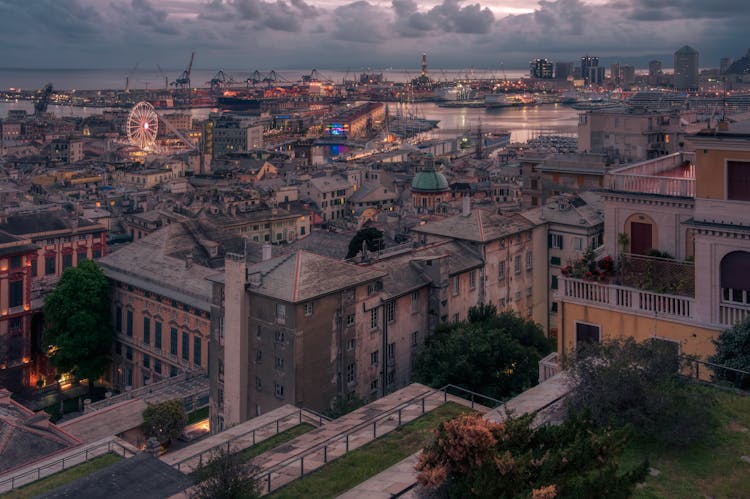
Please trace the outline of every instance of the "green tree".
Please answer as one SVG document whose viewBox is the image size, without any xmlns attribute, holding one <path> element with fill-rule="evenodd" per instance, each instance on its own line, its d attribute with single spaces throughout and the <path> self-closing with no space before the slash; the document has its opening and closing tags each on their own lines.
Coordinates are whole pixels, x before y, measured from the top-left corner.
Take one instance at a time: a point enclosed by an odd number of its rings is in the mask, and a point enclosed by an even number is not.
<svg viewBox="0 0 750 499">
<path fill-rule="evenodd" d="M 709 358 L 709 362 L 750 373 L 750 316 L 745 320 L 728 329 L 724 330 L 714 342 L 716 353 Z M 744 389 L 750 388 L 750 375 L 722 369 L 716 369 L 714 374 L 717 379 L 731 382 L 737 386 Z"/>
<path fill-rule="evenodd" d="M 212 499 L 216 498 L 229 499 L 253 499 L 261 497 L 258 483 L 253 476 L 257 473 L 257 467 L 244 463 L 239 455 L 230 453 L 222 446 L 216 451 L 208 462 L 200 466 L 195 472 L 196 486 L 191 489 L 190 499 Z"/>
<path fill-rule="evenodd" d="M 416 381 L 435 387 L 453 384 L 499 399 L 519 393 L 538 382 L 538 361 L 552 351 L 552 344 L 538 325 L 507 311 L 497 315 L 491 307 L 484 305 L 470 310 L 469 315 L 473 321 L 439 325 L 433 334 L 428 337 L 423 352 L 418 356 L 415 371 Z"/>
<path fill-rule="evenodd" d="M 104 374 L 110 363 L 110 357 L 116 334 L 111 323 L 109 284 L 106 277 L 96 263 L 86 259 L 76 267 L 70 267 L 64 271 L 53 292 L 46 297 L 43 308 L 45 319 L 47 323 L 46 342 L 51 347 L 50 360 L 59 372 L 71 372 L 80 379 L 87 378 L 89 382 L 89 391 L 93 391 L 94 381 Z"/>
<path fill-rule="evenodd" d="M 534 413 L 517 418 L 510 417 L 503 423 L 496 423 L 485 420 L 479 415 L 465 415 L 439 425 L 434 441 L 422 452 L 416 468 L 419 472 L 418 479 L 422 485 L 430 489 L 439 489 L 449 497 L 506 498 L 586 498 L 590 497 L 627 498 L 647 473 L 649 463 L 643 462 L 632 470 L 622 471 L 619 467 L 619 460 L 630 435 L 625 428 L 596 428 L 586 415 L 572 415 L 559 425 L 533 426 Z"/>
<path fill-rule="evenodd" d="M 368 251 L 376 251 L 382 248 L 383 244 L 383 232 L 373 227 L 360 229 L 351 240 L 348 247 L 347 259 L 352 258 L 359 254 L 362 250 L 363 243 L 366 243 Z"/>
<path fill-rule="evenodd" d="M 153 404 L 149 404 L 143 414 L 143 422 L 141 427 L 144 434 L 147 438 L 154 437 L 158 439 L 161 444 L 167 443 L 176 438 L 181 434 L 187 424 L 188 418 L 181 400 L 172 400 Z"/>
<path fill-rule="evenodd" d="M 632 425 L 637 436 L 667 445 L 685 445 L 701 439 L 714 428 L 716 422 L 711 409 L 714 401 L 705 391 L 699 391 L 689 382 L 678 376 L 679 364 L 676 345 L 666 341 L 650 340 L 638 343 L 632 338 L 621 340 L 587 344 L 580 347 L 568 371 L 573 387 L 569 401 L 570 407 L 577 411 L 589 411 L 594 422 L 602 426 L 613 425 Z"/>
</svg>

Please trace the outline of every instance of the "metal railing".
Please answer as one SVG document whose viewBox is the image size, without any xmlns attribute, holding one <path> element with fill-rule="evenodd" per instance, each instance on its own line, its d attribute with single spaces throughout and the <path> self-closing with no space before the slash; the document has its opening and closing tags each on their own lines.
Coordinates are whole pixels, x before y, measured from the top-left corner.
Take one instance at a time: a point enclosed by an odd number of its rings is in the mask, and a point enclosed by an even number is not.
<svg viewBox="0 0 750 499">
<path fill-rule="evenodd" d="M 743 390 L 750 390 L 750 372 L 730 367 L 699 360 L 688 356 L 679 356 L 682 363 L 680 374 L 699 382 L 709 383 L 716 386 L 722 387 L 728 387 Z"/>
<path fill-rule="evenodd" d="M 251 444 L 248 448 L 286 430 L 305 422 L 311 423 L 315 426 L 321 426 L 326 422 L 332 421 L 331 419 L 321 414 L 311 410 L 299 407 L 297 412 L 283 416 L 263 425 L 234 436 L 225 442 L 220 443 L 195 455 L 185 458 L 171 465 L 179 471 L 182 471 L 182 467 L 188 462 L 197 460 L 197 465 L 202 467 L 205 455 L 209 460 L 212 453 L 222 448 L 226 447 L 226 452 L 231 453 L 231 443 L 243 438 L 251 437 Z M 257 438 L 258 434 L 270 428 L 275 430 L 273 434 L 259 440 Z M 236 450 L 241 453 L 245 448 Z M 284 425 L 290 423 L 294 423 L 286 427 Z"/>
<path fill-rule="evenodd" d="M 134 456 L 137 453 L 115 441 L 110 439 L 110 440 L 89 446 L 74 453 L 68 454 L 57 460 L 40 465 L 32 469 L 13 475 L 7 479 L 0 480 L 0 493 L 6 492 L 26 485 L 46 477 L 89 461 L 94 458 L 110 453 L 114 453 L 120 455 L 125 458 Z"/>
<path fill-rule="evenodd" d="M 145 395 L 151 394 L 163 387 L 172 387 L 176 382 L 189 380 L 197 377 L 206 376 L 205 370 L 192 370 L 176 375 L 178 376 L 166 378 L 160 381 L 118 394 L 100 401 L 92 403 L 89 407 L 93 410 L 98 410 L 126 400 L 130 400 Z"/>
<path fill-rule="evenodd" d="M 350 452 L 350 439 L 355 435 L 364 432 L 372 432 L 372 440 L 378 439 L 378 422 L 381 429 L 390 425 L 390 430 L 380 433 L 382 435 L 426 414 L 426 401 L 432 397 L 436 399 L 437 408 L 448 402 L 448 398 L 451 392 L 462 394 L 464 400 L 469 401 L 472 409 L 476 407 L 478 399 L 491 404 L 485 407 L 491 410 L 501 406 L 504 402 L 463 388 L 458 386 L 449 384 L 445 386 L 414 397 L 385 412 L 373 417 L 343 431 L 288 458 L 255 475 L 256 482 L 261 484 L 266 494 L 282 487 L 297 478 L 306 475 L 305 458 L 313 455 L 322 454 L 322 466 Z M 294 478 L 274 486 L 273 478 L 282 476 L 282 470 L 295 466 Z M 336 456 L 333 451 L 336 445 L 344 448 Z M 405 414 L 410 409 L 417 414 Z M 311 471 L 316 468 L 306 470 Z"/>
</svg>

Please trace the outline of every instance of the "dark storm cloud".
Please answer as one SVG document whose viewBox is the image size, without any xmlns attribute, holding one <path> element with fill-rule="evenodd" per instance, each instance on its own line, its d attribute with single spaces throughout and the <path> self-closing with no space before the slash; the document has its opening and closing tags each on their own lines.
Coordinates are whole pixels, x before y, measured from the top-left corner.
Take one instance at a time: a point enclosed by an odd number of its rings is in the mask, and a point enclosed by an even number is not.
<svg viewBox="0 0 750 499">
<path fill-rule="evenodd" d="M 334 29 L 333 33 L 335 37 L 341 40 L 360 43 L 379 43 L 388 39 L 387 25 L 384 21 L 385 10 L 362 0 L 335 8 L 333 15 Z"/>
<path fill-rule="evenodd" d="M 181 65 L 192 50 L 196 50 L 198 65 L 232 67 L 282 67 L 314 65 L 318 67 L 417 66 L 420 52 L 427 51 L 433 67 L 496 67 L 501 59 L 506 68 L 523 67 L 530 58 L 544 56 L 560 61 L 576 59 L 587 52 L 608 59 L 634 60 L 658 57 L 668 63 L 675 49 L 687 43 L 701 52 L 701 65 L 725 55 L 738 57 L 746 51 L 749 16 L 745 0 L 609 0 L 432 0 L 427 4 L 417 0 L 31 0 L 0 0 L 0 44 L 4 49 L 2 65 L 50 67 L 87 67 L 156 63 Z M 502 16 L 505 7 L 512 9 L 533 8 L 533 12 Z"/>
<path fill-rule="evenodd" d="M 267 29 L 288 32 L 298 32 L 302 27 L 304 20 L 319 16 L 318 9 L 302 0 L 268 2 L 260 0 L 231 0 L 227 1 L 213 0 L 200 10 L 198 18 L 205 21 L 230 22 L 239 20 L 252 22 L 252 26 L 257 29 Z"/>
<path fill-rule="evenodd" d="M 633 0 L 628 18 L 635 20 L 648 22 L 669 21 L 683 19 L 712 19 L 731 18 L 748 10 L 748 0 L 716 0 L 712 1 L 700 0 L 674 0 L 670 1 L 646 0 Z"/>
<path fill-rule="evenodd" d="M 482 34 L 490 31 L 495 19 L 491 10 L 486 7 L 482 8 L 480 3 L 461 6 L 461 0 L 445 0 L 440 4 L 424 12 L 419 11 L 416 2 L 409 0 L 393 0 L 392 5 L 396 17 L 394 25 L 397 32 L 403 36 L 411 37 L 425 35 L 430 32 L 435 31 L 446 33 Z"/>
</svg>

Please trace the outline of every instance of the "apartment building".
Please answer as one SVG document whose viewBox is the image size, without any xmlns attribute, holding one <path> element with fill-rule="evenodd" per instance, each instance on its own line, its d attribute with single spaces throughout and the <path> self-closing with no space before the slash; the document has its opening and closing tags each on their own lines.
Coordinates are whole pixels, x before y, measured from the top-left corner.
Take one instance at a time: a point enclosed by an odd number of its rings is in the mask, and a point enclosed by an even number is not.
<svg viewBox="0 0 750 499">
<path fill-rule="evenodd" d="M 534 293 L 541 293 L 546 289 L 547 313 L 535 316 L 546 332 L 553 338 L 557 338 L 559 327 L 559 305 L 553 296 L 559 288 L 562 269 L 581 259 L 586 251 L 591 247 L 598 255 L 603 252 L 604 217 L 601 196 L 596 192 L 589 191 L 577 195 L 569 194 L 557 196 L 541 207 L 523 212 L 522 216 L 534 225 L 541 241 L 534 246 L 539 249 L 534 252 L 534 266 L 537 270 L 534 275 Z"/>
<path fill-rule="evenodd" d="M 348 215 L 346 205 L 348 196 L 350 196 L 352 191 L 352 187 L 348 179 L 338 175 L 333 176 L 324 176 L 312 178 L 305 183 L 303 188 L 306 198 L 312 201 L 318 209 L 324 222 L 344 218 Z"/>
<path fill-rule="evenodd" d="M 501 215 L 480 209 L 468 209 L 468 198 L 465 198 L 463 210 L 461 214 L 414 227 L 412 231 L 416 233 L 419 243 L 426 244 L 450 240 L 463 242 L 478 252 L 484 264 L 473 276 L 454 276 L 451 281 L 451 293 L 458 297 L 466 297 L 463 290 L 477 288 L 477 297 L 465 298 L 469 301 L 450 310 L 449 320 L 457 321 L 465 319 L 469 306 L 480 302 L 495 304 L 499 310 L 512 309 L 524 317 L 530 317 L 539 323 L 546 312 L 546 299 L 542 293 L 534 294 L 534 247 L 541 244 L 541 236 L 535 236 L 535 225 L 520 215 Z"/>
</svg>

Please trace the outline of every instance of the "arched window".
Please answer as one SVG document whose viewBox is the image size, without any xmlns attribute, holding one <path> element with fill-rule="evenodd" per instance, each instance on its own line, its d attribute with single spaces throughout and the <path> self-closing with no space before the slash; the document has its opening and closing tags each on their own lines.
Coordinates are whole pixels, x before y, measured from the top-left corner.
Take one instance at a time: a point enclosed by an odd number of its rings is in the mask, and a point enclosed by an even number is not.
<svg viewBox="0 0 750 499">
<path fill-rule="evenodd" d="M 740 303 L 750 303 L 750 252 L 742 251 L 734 251 L 724 256 L 721 261 L 720 266 L 720 283 L 722 290 L 722 300 Z"/>
</svg>

